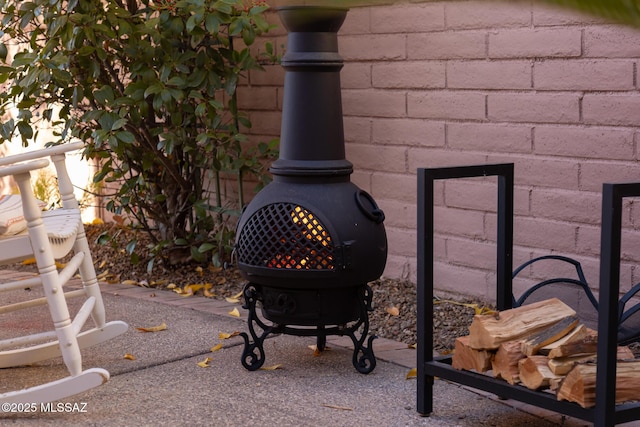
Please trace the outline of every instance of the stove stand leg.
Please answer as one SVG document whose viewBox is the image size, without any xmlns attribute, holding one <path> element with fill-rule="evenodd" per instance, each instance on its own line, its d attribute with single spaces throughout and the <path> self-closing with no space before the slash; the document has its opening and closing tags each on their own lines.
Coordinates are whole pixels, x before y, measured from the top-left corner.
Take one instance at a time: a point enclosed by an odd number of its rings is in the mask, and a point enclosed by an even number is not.
<svg viewBox="0 0 640 427">
<path fill-rule="evenodd" d="M 373 292 L 368 284 L 362 288 L 363 292 L 361 302 L 361 311 L 360 322 L 348 334 L 352 340 L 354 345 L 353 364 L 357 371 L 364 374 L 372 372 L 376 366 L 376 359 L 373 352 L 372 343 L 376 336 L 371 336 L 367 337 L 369 330 L 369 318 L 368 313 L 373 310 L 372 303 Z M 362 334 L 359 340 L 355 337 L 355 332 L 362 325 Z M 365 339 L 368 343 L 365 345 Z"/>
<path fill-rule="evenodd" d="M 326 349 L 326 345 L 327 337 L 324 326 L 318 326 L 317 331 L 318 331 L 317 336 L 316 346 L 317 350 L 321 352 L 325 350 Z"/>
<path fill-rule="evenodd" d="M 245 301 L 243 308 L 248 309 L 248 325 L 250 334 L 253 342 L 251 342 L 247 333 L 242 332 L 240 335 L 244 340 L 244 347 L 242 355 L 241 363 L 247 370 L 252 371 L 258 370 L 265 363 L 265 356 L 263 343 L 267 336 L 272 332 L 272 328 L 268 327 L 258 319 L 256 309 L 256 304 L 259 298 L 257 289 L 251 284 L 247 284 L 243 290 Z M 259 337 L 255 330 L 254 324 L 257 324 L 263 331 Z"/>
</svg>

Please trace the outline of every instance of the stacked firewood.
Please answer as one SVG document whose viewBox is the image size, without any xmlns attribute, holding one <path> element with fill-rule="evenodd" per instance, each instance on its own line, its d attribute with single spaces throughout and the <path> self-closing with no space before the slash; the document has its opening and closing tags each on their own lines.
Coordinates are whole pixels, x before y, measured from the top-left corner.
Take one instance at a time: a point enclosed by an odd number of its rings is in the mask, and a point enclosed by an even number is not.
<svg viewBox="0 0 640 427">
<path fill-rule="evenodd" d="M 519 384 L 530 389 L 554 392 L 559 400 L 573 401 L 585 408 L 595 406 L 597 332 L 580 323 L 575 311 L 557 298 L 553 298 L 493 314 L 475 316 L 469 328 L 469 335 L 457 338 L 451 365 L 456 369 L 469 370 L 490 374 L 513 384 Z M 617 350 L 616 403 L 640 400 L 640 359 L 636 359 L 629 348 L 621 346 Z"/>
</svg>

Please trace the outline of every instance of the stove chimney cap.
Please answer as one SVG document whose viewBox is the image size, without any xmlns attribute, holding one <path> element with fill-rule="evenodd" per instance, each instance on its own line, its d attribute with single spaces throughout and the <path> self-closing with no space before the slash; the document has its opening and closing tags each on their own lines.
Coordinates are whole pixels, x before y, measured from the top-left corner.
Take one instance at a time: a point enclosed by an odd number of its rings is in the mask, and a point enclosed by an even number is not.
<svg viewBox="0 0 640 427">
<path fill-rule="evenodd" d="M 276 9 L 284 26 L 288 32 L 337 32 L 343 24 L 349 9 L 342 7 L 331 7 L 307 5 L 278 6 Z"/>
</svg>

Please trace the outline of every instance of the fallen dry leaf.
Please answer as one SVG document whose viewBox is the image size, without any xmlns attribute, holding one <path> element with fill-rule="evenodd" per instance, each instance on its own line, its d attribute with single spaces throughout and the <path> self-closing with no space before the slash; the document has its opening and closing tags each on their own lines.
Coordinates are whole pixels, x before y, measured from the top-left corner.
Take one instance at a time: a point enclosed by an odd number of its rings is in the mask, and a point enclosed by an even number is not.
<svg viewBox="0 0 640 427">
<path fill-rule="evenodd" d="M 236 303 L 240 303 L 241 301 L 239 300 L 241 299 L 228 297 L 224 299 L 229 303 L 235 304 Z"/>
<path fill-rule="evenodd" d="M 399 310 L 397 307 L 393 306 L 394 307 L 387 307 L 386 310 L 387 313 L 393 316 L 398 316 L 399 314 Z"/>
<path fill-rule="evenodd" d="M 197 365 L 203 368 L 205 368 L 209 367 L 209 363 L 212 359 L 208 357 L 202 361 L 197 363 Z"/>
<path fill-rule="evenodd" d="M 236 299 L 240 299 L 242 297 L 243 293 L 243 291 L 242 291 L 238 293 L 237 294 L 232 296 L 231 298 Z"/>
<path fill-rule="evenodd" d="M 166 288 L 169 289 L 174 289 L 178 286 L 174 283 L 169 283 L 171 284 L 168 284 Z"/>
<path fill-rule="evenodd" d="M 277 364 L 275 365 L 264 367 L 258 368 L 261 370 L 271 371 L 275 370 L 282 369 L 282 365 L 281 364 Z"/>
<path fill-rule="evenodd" d="M 123 357 L 124 359 L 131 360 L 136 360 L 136 358 L 133 354 L 129 353 L 126 353 Z"/>
<path fill-rule="evenodd" d="M 203 276 L 203 268 L 201 266 L 197 266 L 195 269 L 195 270 L 198 274 L 199 276 Z"/>
<path fill-rule="evenodd" d="M 323 351 L 319 350 L 316 344 L 315 344 L 307 346 L 314 351 L 314 357 L 319 357 L 322 352 Z M 325 346 L 324 351 L 326 351 L 330 350 L 330 347 L 326 346 Z"/>
<path fill-rule="evenodd" d="M 34 258 L 29 258 L 22 261 L 22 265 L 31 265 L 36 263 L 36 259 Z"/>
<path fill-rule="evenodd" d="M 137 281 L 128 279 L 127 280 L 123 280 L 121 283 L 125 285 L 137 285 L 138 283 Z"/>
<path fill-rule="evenodd" d="M 336 405 L 327 404 L 323 404 L 322 406 L 333 409 L 343 410 L 348 411 L 352 411 L 353 409 L 354 408 L 340 406 Z"/>
<path fill-rule="evenodd" d="M 412 368 L 406 375 L 405 379 L 407 380 L 417 378 L 417 368 Z"/>
<path fill-rule="evenodd" d="M 412 344 L 408 345 L 408 348 L 413 349 L 417 349 L 417 344 L 413 343 L 415 344 Z"/>
<path fill-rule="evenodd" d="M 165 322 L 161 324 L 156 326 L 150 327 L 137 327 L 136 329 L 143 332 L 157 332 L 162 331 L 167 329 L 167 326 Z"/>
<path fill-rule="evenodd" d="M 211 352 L 215 352 L 218 351 L 223 348 L 223 345 L 220 343 L 214 346 L 210 349 Z"/>
<path fill-rule="evenodd" d="M 206 288 L 203 292 L 203 294 L 204 296 L 209 298 L 217 296 L 216 295 L 216 294 L 211 292 L 207 289 Z"/>
<path fill-rule="evenodd" d="M 235 331 L 236 332 L 228 333 L 222 333 L 224 332 L 219 333 L 219 339 L 228 339 L 239 335 L 239 332 Z"/>
<path fill-rule="evenodd" d="M 98 274 L 96 278 L 99 280 L 103 280 L 105 278 L 109 275 L 109 270 L 105 270 L 105 271 L 99 274 Z"/>
<path fill-rule="evenodd" d="M 240 317 L 240 313 L 238 309 L 236 308 L 233 309 L 233 310 L 228 313 L 230 315 L 234 317 Z"/>
</svg>

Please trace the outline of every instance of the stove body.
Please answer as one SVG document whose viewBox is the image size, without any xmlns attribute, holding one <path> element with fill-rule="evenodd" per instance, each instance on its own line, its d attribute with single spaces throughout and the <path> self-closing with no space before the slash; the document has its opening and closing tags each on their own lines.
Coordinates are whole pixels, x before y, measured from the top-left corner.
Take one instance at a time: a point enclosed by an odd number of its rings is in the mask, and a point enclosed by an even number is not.
<svg viewBox="0 0 640 427">
<path fill-rule="evenodd" d="M 303 336 L 317 336 L 319 351 L 324 349 L 327 335 L 349 335 L 354 343 L 353 365 L 361 372 L 368 373 L 376 366 L 371 344 L 374 337 L 368 337 L 368 312 L 372 310 L 370 282 L 380 277 L 386 264 L 387 244 L 383 213 L 369 194 L 349 181 L 354 168 L 345 156 L 339 72 L 344 63 L 338 53 L 337 33 L 346 16 L 347 9 L 306 6 L 291 6 L 278 9 L 281 20 L 289 32 L 287 51 L 282 60 L 285 76 L 280 156 L 272 165 L 273 182 L 260 191 L 245 209 L 238 224 L 235 250 L 239 269 L 249 282 L 244 290 L 245 306 L 249 311 L 249 335 L 243 333 L 245 344 L 242 361 L 247 370 L 257 370 L 264 362 L 263 340 L 270 334 L 281 333 Z"/>
</svg>

